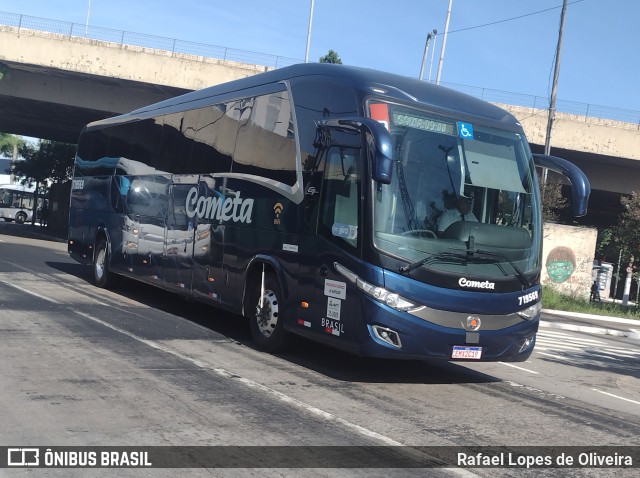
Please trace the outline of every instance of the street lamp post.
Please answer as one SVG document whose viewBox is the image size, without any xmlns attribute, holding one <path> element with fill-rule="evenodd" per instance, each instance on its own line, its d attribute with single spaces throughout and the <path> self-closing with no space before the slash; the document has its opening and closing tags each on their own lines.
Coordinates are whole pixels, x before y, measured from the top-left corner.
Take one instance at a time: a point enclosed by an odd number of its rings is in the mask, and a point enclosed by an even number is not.
<svg viewBox="0 0 640 478">
<path fill-rule="evenodd" d="M 437 40 L 437 31 L 435 28 L 433 31 L 433 43 L 431 56 L 430 61 L 429 72 L 428 77 L 428 81 L 431 82 L 431 76 L 433 64 L 433 59 L 434 59 Z"/>
<path fill-rule="evenodd" d="M 436 84 L 440 84 L 440 79 L 445 50 L 448 31 L 449 24 L 452 5 L 452 0 L 449 0 L 448 8 L 446 17 L 444 33 L 440 56 L 438 66 L 436 77 Z"/>
<path fill-rule="evenodd" d="M 314 7 L 314 0 L 311 0 L 309 19 L 308 25 L 308 29 L 306 46 L 305 59 L 305 63 L 307 63 L 309 54 L 310 42 L 311 32 L 312 26 L 312 22 Z"/>
<path fill-rule="evenodd" d="M 424 71 L 425 63 L 427 58 L 429 46 L 430 41 L 432 37 L 432 33 L 431 32 L 427 34 L 424 51 L 421 66 L 419 75 L 419 79 L 422 80 Z"/>
<path fill-rule="evenodd" d="M 90 12 L 91 0 L 88 0 L 87 13 L 86 17 L 85 30 L 85 37 L 89 36 L 88 35 L 88 28 L 89 18 Z"/>
</svg>

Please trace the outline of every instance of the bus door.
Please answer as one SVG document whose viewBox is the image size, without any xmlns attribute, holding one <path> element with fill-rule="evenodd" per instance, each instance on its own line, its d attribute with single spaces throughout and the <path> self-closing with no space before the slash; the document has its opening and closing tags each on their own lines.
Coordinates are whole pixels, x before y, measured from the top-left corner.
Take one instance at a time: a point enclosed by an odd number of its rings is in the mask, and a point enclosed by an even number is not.
<svg viewBox="0 0 640 478">
<path fill-rule="evenodd" d="M 131 261 L 129 271 L 141 279 L 152 282 L 162 280 L 163 274 L 163 265 L 165 226 L 168 202 L 170 179 L 167 175 L 142 175 L 129 177 L 130 181 L 127 197 L 128 214 L 124 228 L 130 232 L 124 239 L 127 243 L 126 249 Z"/>
<path fill-rule="evenodd" d="M 197 215 L 193 218 L 197 220 L 195 227 L 194 249 L 193 286 L 193 295 L 209 299 L 222 304 L 224 299 L 227 303 L 234 298 L 234 293 L 223 298 L 223 290 L 228 290 L 227 285 L 228 275 L 223 266 L 223 257 L 225 225 L 213 217 L 198 217 Z M 222 184 L 211 175 L 201 175 L 197 194 L 221 205 L 225 198 L 222 192 Z"/>
<path fill-rule="evenodd" d="M 362 193 L 361 135 L 356 132 L 348 132 L 330 129 L 331 143 L 322 153 L 324 169 L 321 191 L 318 232 L 315 242 L 315 253 L 312 258 L 313 270 L 309 271 L 314 277 L 314 308 L 312 328 L 319 331 L 321 336 L 338 346 L 351 347 L 357 339 L 357 332 L 360 328 L 355 322 L 359 316 L 359 296 L 343 276 L 338 273 L 334 264 L 336 262 L 352 270 L 356 269 L 357 258 L 361 247 Z"/>
<path fill-rule="evenodd" d="M 174 176 L 170 189 L 164 240 L 164 281 L 170 288 L 190 293 L 192 288 L 194 241 L 196 227 L 195 218 L 188 218 L 186 204 L 188 194 L 191 189 L 198 186 L 197 182 L 198 176 L 186 176 L 178 177 Z"/>
</svg>

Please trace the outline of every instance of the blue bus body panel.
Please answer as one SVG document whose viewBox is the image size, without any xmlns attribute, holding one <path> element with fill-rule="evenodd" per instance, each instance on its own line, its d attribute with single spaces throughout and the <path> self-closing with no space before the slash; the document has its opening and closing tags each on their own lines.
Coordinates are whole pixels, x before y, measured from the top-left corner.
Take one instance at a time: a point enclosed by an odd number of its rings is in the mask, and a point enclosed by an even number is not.
<svg viewBox="0 0 640 478">
<path fill-rule="evenodd" d="M 414 299 L 419 303 L 436 309 L 473 314 L 510 314 L 526 308 L 528 304 L 520 303 L 518 298 L 533 292 L 538 292 L 542 289 L 539 284 L 525 290 L 512 292 L 480 292 L 468 290 L 450 289 L 433 286 L 414 280 L 409 277 L 385 270 L 384 275 L 384 287 L 410 299 Z"/>
</svg>

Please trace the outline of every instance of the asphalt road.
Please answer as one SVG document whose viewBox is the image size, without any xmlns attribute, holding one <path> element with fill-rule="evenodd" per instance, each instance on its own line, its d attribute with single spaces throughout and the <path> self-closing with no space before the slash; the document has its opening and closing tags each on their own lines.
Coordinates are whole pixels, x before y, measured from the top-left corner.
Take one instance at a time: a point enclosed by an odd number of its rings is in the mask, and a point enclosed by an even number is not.
<svg viewBox="0 0 640 478">
<path fill-rule="evenodd" d="M 107 292 L 91 285 L 90 270 L 68 258 L 65 243 L 28 237 L 27 227 L 0 222 L 0 404 L 0 444 L 59 446 L 207 446 L 216 445 L 263 446 L 398 446 L 639 446 L 640 418 L 640 341 L 632 336 L 587 333 L 558 317 L 544 317 L 535 352 L 529 361 L 515 364 L 489 363 L 460 364 L 434 361 L 397 362 L 358 358 L 302 340 L 287 354 L 269 356 L 252 348 L 246 320 L 141 284 Z M 383 474 L 395 476 L 635 476 L 638 469 L 456 469 L 438 468 L 425 470 L 391 470 Z M 179 470 L 183 476 L 381 476 L 380 470 L 292 469 L 208 469 Z M 4 470 L 0 470 L 0 476 L 95 476 L 176 476 L 172 470 Z"/>
</svg>

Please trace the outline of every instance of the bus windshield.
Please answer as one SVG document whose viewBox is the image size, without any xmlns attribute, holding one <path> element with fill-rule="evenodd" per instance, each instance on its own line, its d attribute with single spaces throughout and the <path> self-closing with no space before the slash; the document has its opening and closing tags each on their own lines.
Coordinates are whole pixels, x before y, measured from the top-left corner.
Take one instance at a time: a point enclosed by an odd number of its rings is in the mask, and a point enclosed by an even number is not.
<svg viewBox="0 0 640 478">
<path fill-rule="evenodd" d="M 445 272 L 492 278 L 514 276 L 520 279 L 537 271 L 540 265 L 540 235 L 539 199 L 531 153 L 522 133 L 497 129 L 390 103 L 369 103 L 371 117 L 387 124 L 392 137 L 394 148 L 394 166 L 391 183 L 376 185 L 374 197 L 374 244 L 382 252 L 417 265 L 404 268 L 404 272 L 425 266 L 431 272 Z"/>
</svg>

